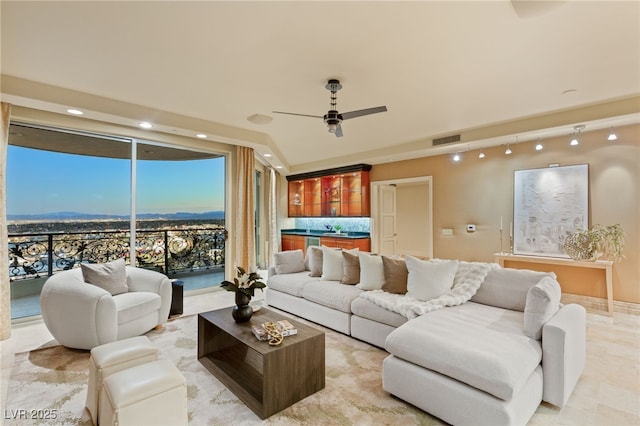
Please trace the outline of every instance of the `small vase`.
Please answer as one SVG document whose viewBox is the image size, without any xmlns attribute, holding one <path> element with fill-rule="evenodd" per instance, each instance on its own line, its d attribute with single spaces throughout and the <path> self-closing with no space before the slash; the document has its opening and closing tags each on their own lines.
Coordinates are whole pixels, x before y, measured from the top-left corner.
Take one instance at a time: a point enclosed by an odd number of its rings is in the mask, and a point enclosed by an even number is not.
<svg viewBox="0 0 640 426">
<path fill-rule="evenodd" d="M 249 320 L 253 313 L 253 309 L 249 304 L 251 297 L 239 291 L 235 293 L 235 301 L 236 305 L 232 308 L 232 315 L 234 319 L 237 323 L 245 322 Z"/>
</svg>

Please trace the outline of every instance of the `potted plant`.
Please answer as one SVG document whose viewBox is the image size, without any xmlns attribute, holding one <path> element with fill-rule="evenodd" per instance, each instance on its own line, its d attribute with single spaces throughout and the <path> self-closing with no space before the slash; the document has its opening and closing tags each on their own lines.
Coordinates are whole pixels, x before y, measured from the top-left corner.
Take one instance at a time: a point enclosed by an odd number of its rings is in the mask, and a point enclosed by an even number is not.
<svg viewBox="0 0 640 426">
<path fill-rule="evenodd" d="M 565 240 L 563 244 L 563 248 L 568 255 L 575 260 L 595 261 L 604 255 L 616 262 L 622 259 L 625 241 L 625 232 L 620 224 L 606 226 L 600 225 L 593 225 L 589 230 L 580 230 L 569 235 Z"/>
<path fill-rule="evenodd" d="M 261 282 L 262 277 L 258 273 L 254 272 L 247 273 L 243 267 L 237 267 L 237 278 L 233 278 L 233 282 L 225 280 L 219 286 L 226 290 L 235 292 L 235 305 L 232 311 L 232 315 L 236 322 L 244 322 L 249 320 L 253 313 L 253 308 L 248 304 L 254 295 L 255 289 L 262 289 L 266 287 L 265 283 Z"/>
<path fill-rule="evenodd" d="M 333 227 L 336 233 L 339 234 L 341 233 L 341 229 L 342 229 L 340 225 L 334 225 L 334 227 Z"/>
</svg>

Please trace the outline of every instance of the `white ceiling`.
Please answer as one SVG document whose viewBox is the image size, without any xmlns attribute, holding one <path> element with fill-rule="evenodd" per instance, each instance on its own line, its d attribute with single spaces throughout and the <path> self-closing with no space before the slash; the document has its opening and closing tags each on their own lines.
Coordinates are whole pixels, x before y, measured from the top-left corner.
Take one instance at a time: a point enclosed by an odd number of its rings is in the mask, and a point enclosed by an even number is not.
<svg viewBox="0 0 640 426">
<path fill-rule="evenodd" d="M 69 106 L 87 110 L 87 117 L 133 125 L 139 120 L 153 121 L 159 129 L 190 135 L 203 131 L 213 140 L 253 146 L 260 153 L 272 153 L 269 163 L 284 166 L 285 174 L 361 162 L 376 163 L 503 143 L 570 133 L 573 125 L 587 123 L 586 130 L 640 121 L 640 1 L 581 1 L 545 2 L 492 1 L 334 2 L 209 1 L 191 2 L 32 2 L 3 0 L 0 4 L 2 47 L 3 100 L 24 106 L 54 110 Z M 272 114 L 273 109 L 322 116 L 329 108 L 329 93 L 324 87 L 328 78 L 338 78 L 343 84 L 336 107 L 343 112 L 386 104 L 388 112 L 344 121 L 342 139 L 330 134 L 321 119 Z M 48 99 L 44 90 L 21 94 L 15 81 L 40 83 L 63 89 L 57 99 Z M 463 144 L 432 149 L 431 139 L 461 132 Z M 250 123 L 246 117 L 256 113 L 273 116 L 273 122 L 263 125 Z"/>
</svg>

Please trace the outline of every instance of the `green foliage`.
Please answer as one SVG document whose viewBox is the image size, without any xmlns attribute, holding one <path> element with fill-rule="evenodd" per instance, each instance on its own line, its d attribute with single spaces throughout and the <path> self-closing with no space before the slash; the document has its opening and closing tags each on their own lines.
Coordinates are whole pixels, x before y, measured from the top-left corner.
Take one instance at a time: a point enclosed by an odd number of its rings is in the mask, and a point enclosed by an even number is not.
<svg viewBox="0 0 640 426">
<path fill-rule="evenodd" d="M 575 260 L 596 260 L 603 256 L 605 256 L 616 262 L 622 259 L 625 242 L 625 232 L 620 224 L 606 226 L 600 225 L 594 225 L 590 230 L 580 230 L 568 236 L 563 245 L 566 253 Z"/>
</svg>

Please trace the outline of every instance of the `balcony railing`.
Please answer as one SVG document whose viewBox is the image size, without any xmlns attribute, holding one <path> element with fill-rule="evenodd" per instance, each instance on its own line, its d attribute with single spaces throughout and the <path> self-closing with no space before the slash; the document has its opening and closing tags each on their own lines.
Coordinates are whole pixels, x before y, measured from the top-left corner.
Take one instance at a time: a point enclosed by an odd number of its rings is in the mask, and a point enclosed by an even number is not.
<svg viewBox="0 0 640 426">
<path fill-rule="evenodd" d="M 59 271 L 71 269 L 83 263 L 101 263 L 122 258 L 130 265 L 130 232 L 125 231 L 72 232 L 24 234 L 9 234 L 9 273 L 11 281 L 52 275 Z M 136 231 L 135 254 L 136 266 L 160 270 L 169 276 L 223 267 L 225 260 L 225 243 L 228 232 L 223 228 L 202 228 L 147 230 Z"/>
</svg>

